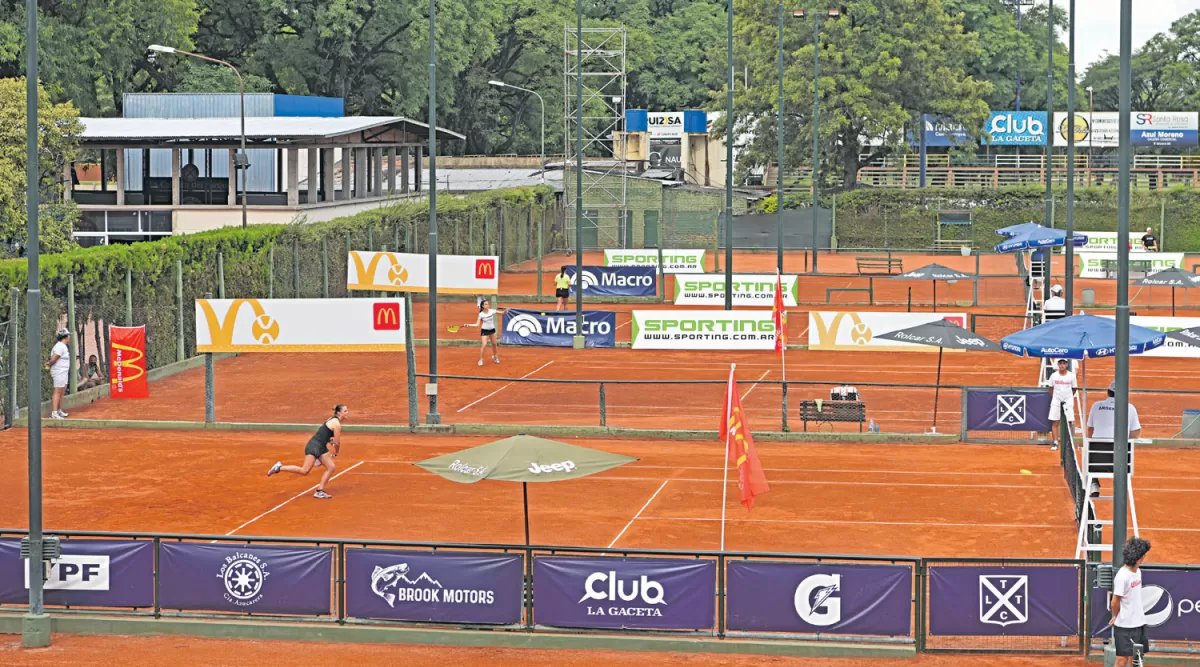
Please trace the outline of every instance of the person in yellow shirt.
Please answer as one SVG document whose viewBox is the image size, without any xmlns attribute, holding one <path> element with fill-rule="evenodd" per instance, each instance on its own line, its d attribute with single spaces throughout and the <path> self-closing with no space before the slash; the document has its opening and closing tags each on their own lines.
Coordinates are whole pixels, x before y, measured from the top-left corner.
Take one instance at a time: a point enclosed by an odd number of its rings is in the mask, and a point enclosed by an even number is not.
<svg viewBox="0 0 1200 667">
<path fill-rule="evenodd" d="M 568 309 L 568 301 L 570 294 L 570 286 L 571 282 L 566 273 L 567 266 L 563 265 L 560 270 L 560 273 L 554 277 L 557 305 L 556 310 L 563 311 Z"/>
</svg>

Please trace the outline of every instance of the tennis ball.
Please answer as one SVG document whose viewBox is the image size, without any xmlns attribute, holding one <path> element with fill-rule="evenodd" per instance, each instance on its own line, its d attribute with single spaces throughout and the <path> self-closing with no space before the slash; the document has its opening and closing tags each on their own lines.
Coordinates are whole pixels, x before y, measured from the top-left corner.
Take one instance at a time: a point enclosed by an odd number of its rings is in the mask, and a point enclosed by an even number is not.
<svg viewBox="0 0 1200 667">
<path fill-rule="evenodd" d="M 1030 470 L 1022 469 L 1021 468 L 1020 473 L 1020 474 L 1025 475 L 1031 475 L 1033 474 Z"/>
</svg>

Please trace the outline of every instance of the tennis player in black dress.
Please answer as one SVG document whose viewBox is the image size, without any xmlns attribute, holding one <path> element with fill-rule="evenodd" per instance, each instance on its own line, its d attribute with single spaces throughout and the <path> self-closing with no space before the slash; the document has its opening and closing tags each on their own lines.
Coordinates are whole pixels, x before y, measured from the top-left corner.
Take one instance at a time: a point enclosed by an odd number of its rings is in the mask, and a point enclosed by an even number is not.
<svg viewBox="0 0 1200 667">
<path fill-rule="evenodd" d="M 305 446 L 305 458 L 302 466 L 283 465 L 281 461 L 275 463 L 268 472 L 268 477 L 283 472 L 306 476 L 314 466 L 320 466 L 325 469 L 314 496 L 315 498 L 324 499 L 333 498 L 325 489 L 326 485 L 335 471 L 336 466 L 333 460 L 339 453 L 342 422 L 348 415 L 348 408 L 340 403 L 334 409 L 334 414 L 321 425 Z"/>
</svg>

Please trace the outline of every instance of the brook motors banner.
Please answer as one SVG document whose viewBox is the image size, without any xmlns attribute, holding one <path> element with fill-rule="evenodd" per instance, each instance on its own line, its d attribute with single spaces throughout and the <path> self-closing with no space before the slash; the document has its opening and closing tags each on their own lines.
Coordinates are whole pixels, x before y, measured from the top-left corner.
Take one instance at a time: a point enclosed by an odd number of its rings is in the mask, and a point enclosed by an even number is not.
<svg viewBox="0 0 1200 667">
<path fill-rule="evenodd" d="M 110 351 L 109 355 L 110 365 L 110 398 L 148 398 L 149 391 L 145 357 L 146 347 L 145 326 L 127 327 L 110 326 Z"/>
<path fill-rule="evenodd" d="M 510 309 L 503 316 L 501 343 L 508 345 L 518 345 L 572 347 L 576 324 L 574 311 L 542 311 Z M 584 311 L 584 334 L 586 347 L 615 347 L 616 313 L 609 311 Z"/>
<path fill-rule="evenodd" d="M 452 552 L 422 552 L 367 549 L 346 549 L 347 614 L 352 617 L 428 622 L 514 625 L 522 620 L 523 555 L 519 554 Z"/>
<path fill-rule="evenodd" d="M 1070 636 L 1079 632 L 1080 570 L 1075 566 L 1056 566 L 970 567 L 951 565 L 929 565 L 929 614 L 931 635 L 962 636 L 1008 635 L 1013 636 Z"/>
<path fill-rule="evenodd" d="M 332 569 L 332 549 L 324 547 L 295 547 L 289 546 L 161 542 L 160 546 L 159 595 L 160 606 L 165 609 L 299 615 L 329 615 Z"/>
<path fill-rule="evenodd" d="M 937 352 L 939 348 L 912 343 L 875 338 L 877 334 L 886 333 L 941 320 L 946 320 L 968 329 L 965 313 L 918 313 L 896 312 L 824 312 L 810 311 L 808 331 L 810 349 L 841 350 L 859 350 L 865 348 L 880 350 Z"/>
<path fill-rule="evenodd" d="M 636 266 L 608 267 L 599 266 L 583 266 L 583 289 L 585 297 L 590 296 L 656 296 L 657 272 L 656 267 Z M 571 280 L 571 294 L 577 293 L 577 282 L 575 274 L 575 267 L 567 266 L 567 274 Z"/>
<path fill-rule="evenodd" d="M 663 273 L 670 274 L 705 273 L 705 250 L 662 249 Z M 659 251 L 655 249 L 624 250 L 620 249 L 604 249 L 604 264 L 609 267 L 630 266 L 658 266 Z"/>
<path fill-rule="evenodd" d="M 375 299 L 196 299 L 196 340 L 198 352 L 389 352 L 405 350 L 404 314 L 401 299 L 376 300 Z"/>
<path fill-rule="evenodd" d="M 1115 277 L 1115 266 L 1118 259 L 1118 254 L 1115 250 L 1110 252 L 1075 252 L 1079 262 L 1079 276 L 1086 278 L 1110 278 L 1110 273 L 1104 269 L 1106 265 L 1114 266 L 1111 277 Z M 1137 262 L 1149 262 L 1148 273 L 1153 273 L 1170 268 L 1183 268 L 1184 253 L 1142 252 L 1130 253 L 1129 259 L 1131 268 L 1140 272 L 1144 269 Z"/>
<path fill-rule="evenodd" d="M 1143 579 L 1142 598 L 1149 638 L 1156 640 L 1194 641 L 1200 639 L 1200 571 L 1157 570 L 1149 568 L 1140 568 Z M 1107 624 L 1111 617 L 1109 590 L 1094 588 L 1092 592 L 1090 617 L 1093 636 L 1108 638 L 1110 634 Z"/>
<path fill-rule="evenodd" d="M 534 557 L 534 613 L 536 624 L 557 627 L 619 629 L 624 628 L 709 630 L 715 625 L 716 562 L 712 560 L 628 558 Z"/>
<path fill-rule="evenodd" d="M 1050 432 L 1052 427 L 1048 418 L 1051 400 L 1049 390 L 991 389 L 968 389 L 967 404 L 967 430 Z"/>
<path fill-rule="evenodd" d="M 96 607 L 152 608 L 154 604 L 154 562 L 153 541 L 63 539 L 62 544 L 62 557 L 52 564 L 45 582 L 45 604 Z M 0 539 L 0 604 L 23 604 L 28 602 L 28 574 L 27 561 L 20 558 L 20 539 Z"/>
<path fill-rule="evenodd" d="M 648 310 L 632 312 L 632 348 L 637 349 L 747 350 L 773 350 L 775 345 L 775 329 L 772 312 L 768 310 L 749 311 L 699 310 Z"/>
<path fill-rule="evenodd" d="M 912 566 L 853 564 L 825 564 L 739 560 L 729 562 L 727 582 L 727 625 L 730 630 L 896 636 L 905 636 L 911 634 Z"/>
<path fill-rule="evenodd" d="M 675 281 L 674 305 L 682 305 L 724 306 L 725 279 L 723 274 L 703 274 L 705 275 L 677 277 Z M 733 279 L 733 305 L 747 307 L 772 307 L 776 285 L 776 274 L 734 274 Z M 798 277 L 794 275 L 782 275 L 785 307 L 797 307 L 797 289 Z"/>
<path fill-rule="evenodd" d="M 384 252 L 351 251 L 348 255 L 347 274 L 347 288 L 351 290 L 366 290 L 427 293 L 430 287 L 428 256 L 423 254 Z M 498 294 L 499 257 L 492 256 L 437 255 L 437 288 L 440 293 L 457 294 Z"/>
</svg>

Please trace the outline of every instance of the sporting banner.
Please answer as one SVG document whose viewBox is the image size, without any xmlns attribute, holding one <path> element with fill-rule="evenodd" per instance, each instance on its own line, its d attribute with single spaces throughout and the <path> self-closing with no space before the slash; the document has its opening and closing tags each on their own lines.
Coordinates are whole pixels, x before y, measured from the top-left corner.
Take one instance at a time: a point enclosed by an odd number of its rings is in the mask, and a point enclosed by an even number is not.
<svg viewBox="0 0 1200 667">
<path fill-rule="evenodd" d="M 1144 252 L 1134 252 L 1129 255 L 1131 269 L 1140 272 L 1144 270 L 1153 273 L 1170 268 L 1183 268 L 1184 258 L 1184 253 Z M 1110 272 L 1105 269 L 1105 265 L 1114 265 L 1118 259 L 1118 252 L 1114 250 L 1109 252 L 1075 252 L 1079 265 L 1079 277 L 1088 278 L 1110 278 Z M 1144 267 L 1138 262 L 1149 262 L 1148 267 Z M 1115 277 L 1115 272 L 1111 277 Z"/>
<path fill-rule="evenodd" d="M 975 567 L 931 564 L 928 568 L 929 578 L 929 634 L 944 636 L 988 636 L 993 635 L 1063 637 L 1079 633 L 1080 573 L 1078 566 L 989 566 Z"/>
<path fill-rule="evenodd" d="M 584 266 L 582 279 L 584 296 L 598 297 L 613 296 L 652 297 L 657 294 L 657 268 L 645 266 L 622 266 L 616 267 L 594 266 Z M 567 274 L 571 281 L 570 293 L 574 295 L 577 291 L 575 267 L 567 266 Z"/>
<path fill-rule="evenodd" d="M 716 561 L 706 559 L 596 558 L 540 556 L 534 558 L 534 617 L 538 625 L 556 627 L 600 629 L 626 629 L 712 630 L 715 623 Z"/>
<path fill-rule="evenodd" d="M 134 327 L 110 326 L 109 374 L 110 382 L 110 398 L 148 399 L 149 393 L 146 359 L 146 335 L 144 326 Z"/>
<path fill-rule="evenodd" d="M 632 312 L 632 348 L 637 349 L 743 350 L 775 350 L 775 329 L 772 312 L 768 310 L 747 310 L 735 311 L 713 310 L 647 310 Z"/>
<path fill-rule="evenodd" d="M 45 604 L 81 607 L 153 608 L 154 604 L 154 542 L 147 540 L 113 540 L 63 539 L 62 556 L 51 564 L 44 586 Z M 20 557 L 20 539 L 0 538 L 0 604 L 28 604 L 28 562 Z"/>
<path fill-rule="evenodd" d="M 521 622 L 524 567 L 523 554 L 439 551 L 424 552 L 357 548 L 346 550 L 346 610 L 349 617 L 425 622 L 510 625 Z"/>
<path fill-rule="evenodd" d="M 159 602 L 162 609 L 315 616 L 329 614 L 332 585 L 332 548 L 242 544 L 179 543 L 162 541 L 160 545 L 159 576 Z"/>
<path fill-rule="evenodd" d="M 392 352 L 405 350 L 404 311 L 401 298 L 375 299 L 197 299 L 195 305 L 197 352 Z"/>
<path fill-rule="evenodd" d="M 1050 390 L 992 389 L 967 389 L 967 430 L 1050 432 L 1052 427 L 1049 418 L 1051 399 Z"/>
<path fill-rule="evenodd" d="M 1165 641 L 1200 641 L 1200 571 L 1172 570 L 1160 570 L 1144 567 L 1139 569 L 1142 574 L 1143 583 L 1141 593 L 1148 634 L 1152 640 Z M 1107 639 L 1111 636 L 1108 623 L 1111 618 L 1109 589 L 1093 588 L 1091 598 L 1090 626 L 1094 637 Z"/>
<path fill-rule="evenodd" d="M 912 634 L 913 567 L 905 565 L 888 565 L 732 560 L 728 562 L 726 586 L 727 604 L 727 629 L 738 631 L 845 634 L 902 637 Z"/>
<path fill-rule="evenodd" d="M 993 112 L 986 124 L 981 139 L 982 145 L 1035 145 L 1044 146 L 1047 141 L 1047 111 L 1007 111 L 1005 112 Z"/>
<path fill-rule="evenodd" d="M 968 329 L 967 316 L 963 313 L 921 313 L 868 311 L 864 312 L 831 312 L 810 311 L 808 329 L 809 349 L 838 350 L 859 350 L 868 348 L 874 350 L 911 351 L 937 353 L 940 348 L 912 343 L 875 338 L 877 334 L 886 333 L 940 320 L 946 320 Z"/>
<path fill-rule="evenodd" d="M 674 305 L 682 305 L 723 306 L 725 301 L 725 278 L 723 274 L 702 274 L 676 277 L 675 281 Z M 773 274 L 733 274 L 733 306 L 738 307 L 771 307 L 773 303 L 777 276 Z M 798 275 L 786 275 L 781 276 L 784 289 L 784 305 L 788 307 L 797 307 L 797 293 Z"/>
<path fill-rule="evenodd" d="M 577 332 L 575 311 L 544 311 L 509 309 L 503 315 L 501 338 L 502 344 L 513 345 L 573 347 L 573 339 Z M 616 313 L 611 311 L 584 311 L 583 332 L 586 347 L 615 347 Z"/>
<path fill-rule="evenodd" d="M 385 252 L 350 251 L 348 255 L 347 272 L 347 289 L 352 290 L 365 290 L 427 293 L 430 287 L 429 258 L 424 254 Z M 452 294 L 498 294 L 499 259 L 495 256 L 437 255 L 437 289 L 439 293 Z"/>
<path fill-rule="evenodd" d="M 670 274 L 705 273 L 705 250 L 669 249 L 662 249 L 663 273 Z M 639 249 L 635 250 L 615 249 L 604 249 L 604 265 L 609 267 L 630 266 L 658 266 L 659 254 L 658 249 Z"/>
<path fill-rule="evenodd" d="M 1132 145 L 1173 148 L 1195 147 L 1200 141 L 1200 114 L 1193 112 L 1131 112 L 1130 117 L 1130 137 Z M 1119 146 L 1119 128 L 1120 116 L 1118 112 L 1077 112 L 1073 124 L 1076 147 L 1086 148 L 1090 147 L 1115 148 Z M 1055 112 L 1054 146 L 1065 147 L 1071 125 L 1068 121 L 1069 114 L 1065 112 Z"/>
<path fill-rule="evenodd" d="M 1075 251 L 1076 256 L 1081 252 L 1109 252 L 1116 253 L 1118 249 L 1118 240 L 1119 236 L 1117 232 L 1102 232 L 1089 231 L 1081 233 L 1087 236 L 1088 240 L 1086 244 Z M 1132 254 L 1141 252 L 1140 238 L 1131 233 L 1129 246 Z"/>
</svg>

